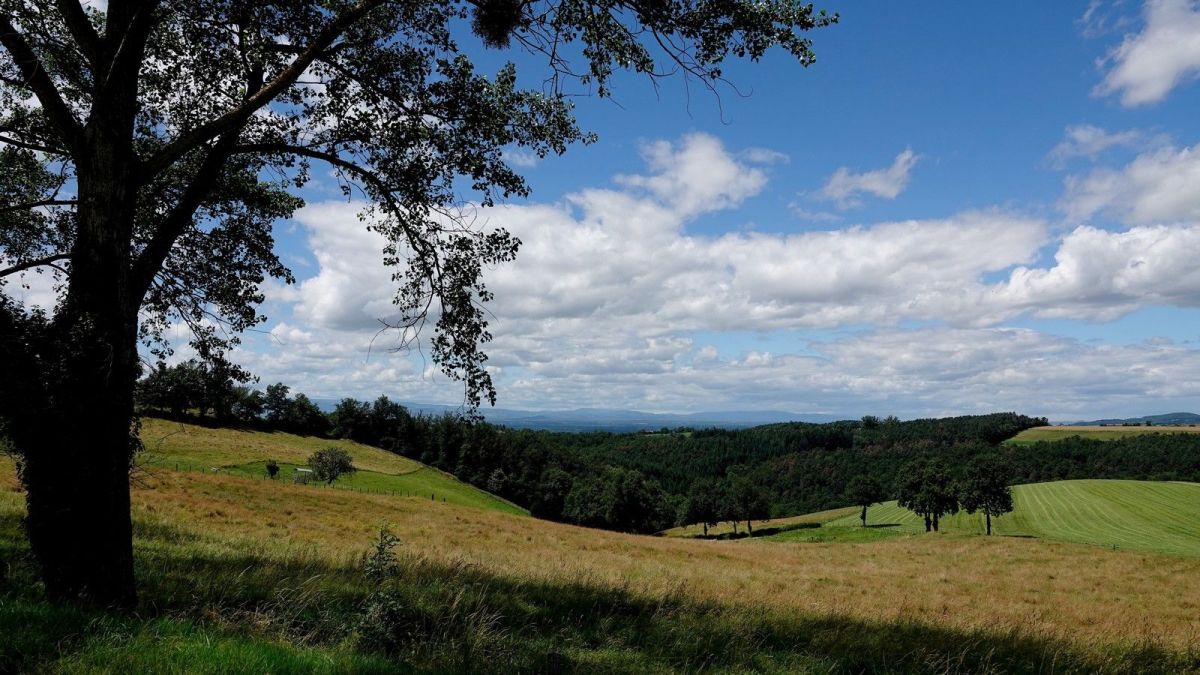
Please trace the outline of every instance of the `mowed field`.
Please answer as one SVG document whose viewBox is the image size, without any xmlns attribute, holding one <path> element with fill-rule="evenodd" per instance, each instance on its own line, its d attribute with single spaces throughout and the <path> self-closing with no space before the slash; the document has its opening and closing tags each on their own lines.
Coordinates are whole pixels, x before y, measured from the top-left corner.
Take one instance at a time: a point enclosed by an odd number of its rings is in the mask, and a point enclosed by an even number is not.
<svg viewBox="0 0 1200 675">
<path fill-rule="evenodd" d="M 997 534 L 1194 556 L 1200 556 L 1200 484 L 1121 480 L 1070 480 L 1047 483 L 1013 486 L 1014 512 L 993 519 L 993 531 Z M 924 519 L 891 501 L 871 507 L 868 512 L 868 524 L 879 529 L 905 533 L 924 532 Z M 985 522 L 982 514 L 960 513 L 941 519 L 941 528 L 946 532 L 985 533 Z M 853 527 L 861 525 L 857 514 L 827 523 L 831 527 Z"/>
<path fill-rule="evenodd" d="M 1049 426 L 1026 429 L 1005 442 L 1013 444 L 1027 445 L 1041 441 L 1053 441 L 1076 436 L 1101 440 L 1112 440 L 1129 436 L 1157 433 L 1200 433 L 1200 426 L 1088 426 Z"/>
<path fill-rule="evenodd" d="M 266 463 L 273 458 L 281 468 L 275 483 L 291 481 L 294 469 L 305 466 L 307 458 L 318 449 L 333 446 L 345 449 L 352 457 L 357 473 L 337 479 L 332 489 L 346 489 L 408 497 L 527 515 L 525 509 L 460 481 L 452 475 L 384 450 L 346 440 L 333 440 L 299 436 L 289 433 L 216 428 L 146 417 L 142 423 L 141 436 L 145 451 L 138 459 L 143 472 L 152 473 L 166 469 L 216 472 L 266 480 Z"/>
</svg>

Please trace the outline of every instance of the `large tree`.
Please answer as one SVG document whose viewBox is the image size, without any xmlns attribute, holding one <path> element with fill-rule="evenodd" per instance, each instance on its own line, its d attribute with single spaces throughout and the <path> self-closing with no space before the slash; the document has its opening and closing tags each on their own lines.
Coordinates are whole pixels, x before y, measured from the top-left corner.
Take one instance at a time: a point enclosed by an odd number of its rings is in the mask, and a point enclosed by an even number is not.
<svg viewBox="0 0 1200 675">
<path fill-rule="evenodd" d="M 505 162 L 505 151 L 516 147 L 544 156 L 590 138 L 572 118 L 572 94 L 608 95 L 613 73 L 624 68 L 656 78 L 676 72 L 713 87 L 722 81 L 721 64 L 730 57 L 756 59 L 777 45 L 806 65 L 814 61 L 806 31 L 836 20 L 794 0 L 340 0 L 247 2 L 243 0 L 110 0 L 105 4 L 63 0 L 0 0 L 0 280 L 12 282 L 26 272 L 47 273 L 59 282 L 56 305 L 36 313 L 0 293 L 0 408 L 27 493 L 26 529 L 50 595 L 128 606 L 135 600 L 127 472 L 137 443 L 131 425 L 140 354 L 166 355 L 168 328 L 186 325 L 200 359 L 219 360 L 239 332 L 259 323 L 264 278 L 293 279 L 274 251 L 270 225 L 303 205 L 296 193 L 314 170 L 335 172 L 345 192 L 369 202 L 361 218 L 389 241 L 381 258 L 395 269 L 398 343 L 403 344 L 429 319 L 434 325 L 430 351 L 447 373 L 463 380 L 469 407 L 495 398 L 481 345 L 490 339 L 482 305 L 491 298 L 482 276 L 487 267 L 513 259 L 519 242 L 505 231 L 474 228 L 470 208 L 528 192 L 525 181 Z M 524 88 L 513 65 L 478 73 L 469 56 L 485 48 L 518 50 L 546 65 Z"/>
<path fill-rule="evenodd" d="M 965 468 L 959 484 L 959 499 L 964 510 L 972 514 L 978 511 L 984 513 L 986 524 L 986 535 L 992 535 L 992 517 L 1011 512 L 1014 507 L 1010 485 L 1011 471 L 1008 465 L 997 455 L 980 455 L 969 462 Z"/>
<path fill-rule="evenodd" d="M 940 517 L 958 512 L 959 506 L 955 487 L 945 462 L 939 458 L 918 458 L 906 464 L 901 470 L 897 480 L 896 490 L 898 505 L 908 509 L 924 518 L 926 532 L 940 530 Z"/>
</svg>

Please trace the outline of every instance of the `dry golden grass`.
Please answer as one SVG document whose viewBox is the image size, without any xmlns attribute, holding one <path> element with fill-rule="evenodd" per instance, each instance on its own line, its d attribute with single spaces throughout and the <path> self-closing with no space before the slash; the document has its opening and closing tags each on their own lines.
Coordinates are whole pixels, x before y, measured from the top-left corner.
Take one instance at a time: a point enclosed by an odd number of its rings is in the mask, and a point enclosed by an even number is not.
<svg viewBox="0 0 1200 675">
<path fill-rule="evenodd" d="M 804 515 L 766 520 L 752 520 L 754 529 L 785 527 L 792 525 L 815 523 L 822 524 L 858 513 L 859 507 L 844 507 Z M 701 525 L 689 525 L 668 530 L 662 534 L 671 537 L 692 537 L 705 534 Z M 709 527 L 708 534 L 712 536 L 733 532 L 733 526 L 726 521 L 714 526 Z M 739 523 L 739 532 L 745 532 L 744 523 Z"/>
<path fill-rule="evenodd" d="M 1136 640 L 1187 649 L 1200 649 L 1200 560 L 1003 537 L 920 535 L 867 544 L 784 544 L 750 541 L 705 541 L 616 534 L 410 498 L 325 491 L 227 476 L 161 470 L 133 493 L 135 515 L 272 556 L 314 555 L 342 564 L 361 554 L 381 523 L 387 523 L 409 549 L 439 561 L 467 561 L 503 577 L 519 580 L 571 581 L 627 589 L 654 597 L 680 593 L 700 599 L 758 607 L 765 611 L 798 611 L 880 621 L 915 620 L 956 628 L 1016 631 L 1088 645 Z"/>
<path fill-rule="evenodd" d="M 1121 551 L 1028 539 L 950 535 L 914 535 L 865 544 L 785 544 L 750 540 L 714 541 L 623 535 L 411 498 L 322 490 L 233 476 L 154 469 L 133 492 L 134 515 L 138 521 L 163 524 L 199 536 L 196 546 L 245 551 L 276 559 L 317 558 L 344 565 L 358 559 L 383 523 L 399 536 L 404 548 L 439 562 L 470 563 L 498 576 L 518 581 L 570 582 L 625 590 L 652 598 L 679 595 L 767 612 L 845 617 L 875 622 L 916 621 L 949 628 L 1012 632 L 1068 642 L 1082 647 L 1141 642 L 1178 650 L 1200 650 L 1200 559 Z M 20 510 L 22 502 L 8 461 L 0 459 L 0 511 Z"/>
<path fill-rule="evenodd" d="M 270 460 L 302 465 L 312 453 L 323 447 L 334 446 L 343 448 L 352 455 L 355 466 L 360 469 L 390 474 L 402 474 L 416 471 L 423 467 L 419 463 L 381 449 L 345 440 L 333 440 L 301 436 L 280 432 L 268 432 L 208 427 L 154 418 L 144 418 L 142 422 L 141 438 L 149 460 L 158 463 L 169 463 L 175 459 L 191 464 L 204 464 L 214 467 Z"/>
</svg>

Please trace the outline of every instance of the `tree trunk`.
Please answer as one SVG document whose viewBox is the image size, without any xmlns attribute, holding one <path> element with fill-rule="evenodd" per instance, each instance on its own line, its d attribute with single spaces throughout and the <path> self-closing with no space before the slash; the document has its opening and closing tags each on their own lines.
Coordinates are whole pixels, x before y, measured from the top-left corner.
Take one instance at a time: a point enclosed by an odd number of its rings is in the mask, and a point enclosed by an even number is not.
<svg viewBox="0 0 1200 675">
<path fill-rule="evenodd" d="M 992 533 L 992 529 L 990 516 L 990 512 L 985 510 L 986 529 L 986 533 L 989 537 Z"/>
<path fill-rule="evenodd" d="M 752 522 L 749 518 L 747 521 L 747 525 L 748 535 L 752 537 L 753 536 L 752 523 Z"/>
<path fill-rule="evenodd" d="M 932 521 L 930 516 L 927 513 L 924 517 L 925 530 L 927 533 L 932 531 Z"/>
<path fill-rule="evenodd" d="M 55 312 L 40 350 L 40 382 L 29 384 L 44 397 L 42 405 L 23 416 L 9 415 L 16 447 L 22 458 L 22 478 L 28 496 L 25 528 L 50 596 L 130 609 L 136 602 L 133 566 L 129 473 L 132 451 L 133 390 L 138 371 L 137 316 L 142 292 L 131 287 L 130 268 L 135 188 L 129 149 L 113 139 L 130 138 L 132 131 L 94 119 L 86 130 L 88 150 L 77 166 L 77 231 L 71 254 L 71 270 L 66 296 Z"/>
<path fill-rule="evenodd" d="M 733 529 L 734 531 L 734 535 L 738 535 L 738 522 L 739 521 L 735 520 L 730 522 L 732 522 Z"/>
<path fill-rule="evenodd" d="M 704 521 L 703 526 L 703 531 L 704 537 L 708 537 L 708 523 Z"/>
<path fill-rule="evenodd" d="M 933 519 L 932 523 L 934 532 L 939 532 L 939 519 L 940 517 L 938 513 L 933 514 Z"/>
<path fill-rule="evenodd" d="M 867 505 L 863 505 L 862 508 L 860 517 L 862 522 L 862 526 L 866 528 L 867 520 Z"/>
</svg>

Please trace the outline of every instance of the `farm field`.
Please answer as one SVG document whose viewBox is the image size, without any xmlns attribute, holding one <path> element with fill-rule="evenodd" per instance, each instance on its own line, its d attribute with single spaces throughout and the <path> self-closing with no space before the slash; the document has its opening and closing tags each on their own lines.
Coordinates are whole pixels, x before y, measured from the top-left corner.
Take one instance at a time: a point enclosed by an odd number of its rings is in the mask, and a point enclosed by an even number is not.
<svg viewBox="0 0 1200 675">
<path fill-rule="evenodd" d="M 1014 512 L 993 519 L 993 531 L 999 535 L 1034 537 L 1050 540 L 1195 556 L 1200 556 L 1200 484 L 1121 480 L 1071 480 L 1013 486 Z M 891 501 L 869 508 L 868 525 L 900 533 L 924 532 L 924 524 L 920 517 Z M 986 530 L 983 515 L 961 513 L 941 519 L 942 531 L 981 534 Z M 860 523 L 857 513 L 827 523 L 827 527 L 857 527 Z M 795 536 L 802 539 L 806 533 L 800 530 Z"/>
<path fill-rule="evenodd" d="M 526 510 L 500 498 L 462 482 L 453 476 L 387 451 L 351 441 L 322 439 L 285 433 L 216 428 L 146 417 L 141 428 L 141 438 L 146 449 L 139 460 L 144 471 L 152 473 L 167 468 L 224 473 L 266 480 L 266 461 L 275 458 L 281 469 L 276 482 L 291 481 L 294 469 L 305 465 L 308 456 L 322 447 L 335 446 L 349 451 L 359 472 L 339 478 L 332 488 L 382 493 L 526 515 Z M 313 490 L 323 487 L 313 484 Z"/>
<path fill-rule="evenodd" d="M 1111 440 L 1130 436 L 1157 433 L 1200 433 L 1200 426 L 1044 426 L 1024 430 L 1005 443 L 1026 445 L 1042 441 L 1053 441 L 1076 436 L 1101 440 Z"/>
</svg>

